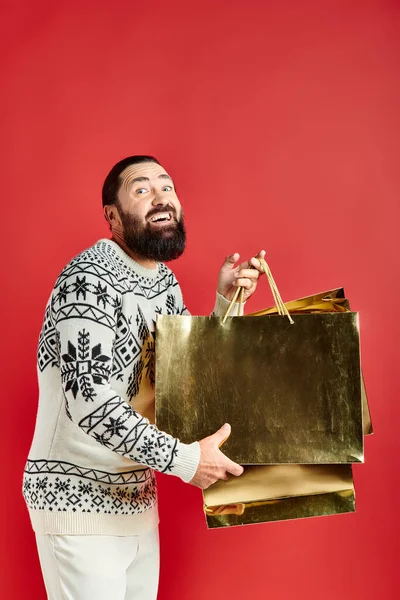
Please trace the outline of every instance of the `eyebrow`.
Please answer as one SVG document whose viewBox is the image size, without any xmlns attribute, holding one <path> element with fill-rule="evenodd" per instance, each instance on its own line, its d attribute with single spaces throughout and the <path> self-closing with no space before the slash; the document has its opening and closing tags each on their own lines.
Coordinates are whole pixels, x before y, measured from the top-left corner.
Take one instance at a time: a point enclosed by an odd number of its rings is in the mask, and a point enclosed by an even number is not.
<svg viewBox="0 0 400 600">
<path fill-rule="evenodd" d="M 150 181 L 151 180 L 147 177 L 140 176 L 142 177 L 137 177 L 133 179 L 130 182 L 131 185 L 137 182 L 138 182 Z M 167 174 L 160 174 L 158 177 L 158 179 L 167 179 L 171 181 L 172 183 L 172 181 L 171 177 Z"/>
</svg>

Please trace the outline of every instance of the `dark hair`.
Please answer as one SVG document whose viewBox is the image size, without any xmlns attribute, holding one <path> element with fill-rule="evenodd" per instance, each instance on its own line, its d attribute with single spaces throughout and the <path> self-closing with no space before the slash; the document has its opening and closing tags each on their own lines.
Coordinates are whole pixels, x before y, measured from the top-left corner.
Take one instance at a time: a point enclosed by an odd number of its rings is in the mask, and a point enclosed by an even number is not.
<svg viewBox="0 0 400 600">
<path fill-rule="evenodd" d="M 154 157 L 145 155 L 135 155 L 123 159 L 114 165 L 110 172 L 108 174 L 104 182 L 102 190 L 102 199 L 103 207 L 107 205 L 115 204 L 119 201 L 117 197 L 121 182 L 120 175 L 128 166 L 140 163 L 151 162 L 160 164 L 158 160 Z"/>
</svg>

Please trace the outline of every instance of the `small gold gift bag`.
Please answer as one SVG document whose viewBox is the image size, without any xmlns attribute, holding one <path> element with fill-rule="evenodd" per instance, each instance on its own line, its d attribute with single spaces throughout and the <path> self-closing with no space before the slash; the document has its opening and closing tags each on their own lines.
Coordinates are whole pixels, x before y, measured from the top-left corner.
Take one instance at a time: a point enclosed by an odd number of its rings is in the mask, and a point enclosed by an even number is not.
<svg viewBox="0 0 400 600">
<path fill-rule="evenodd" d="M 346 513 L 355 511 L 355 496 L 351 465 L 288 465 L 246 467 L 243 475 L 219 481 L 203 492 L 206 520 L 209 528 L 243 525 Z"/>
</svg>

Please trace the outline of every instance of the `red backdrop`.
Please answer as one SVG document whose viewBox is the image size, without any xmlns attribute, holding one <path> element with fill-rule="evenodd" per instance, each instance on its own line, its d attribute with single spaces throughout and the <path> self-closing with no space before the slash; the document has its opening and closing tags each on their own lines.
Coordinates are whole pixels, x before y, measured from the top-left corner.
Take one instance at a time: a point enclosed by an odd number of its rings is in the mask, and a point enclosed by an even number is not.
<svg viewBox="0 0 400 600">
<path fill-rule="evenodd" d="M 8 599 L 45 598 L 33 536 L 20 491 L 23 466 L 31 441 L 37 405 L 35 354 L 45 303 L 58 272 L 73 255 L 108 233 L 102 216 L 100 193 L 103 178 L 114 162 L 131 153 L 154 153 L 174 176 L 186 213 L 189 236 L 188 252 L 173 266 L 193 314 L 207 314 L 213 305 L 217 272 L 224 255 L 238 250 L 246 259 L 264 246 L 284 298 L 290 299 L 336 286 L 345 286 L 354 308 L 360 311 L 364 371 L 376 434 L 366 442 L 366 464 L 355 467 L 358 505 L 357 514 L 208 532 L 202 515 L 200 491 L 170 477 L 159 476 L 162 548 L 160 600 L 251 599 L 390 599 L 398 597 L 398 496 L 399 410 L 398 315 L 399 125 L 400 4 L 397 0 L 309 1 L 202 0 L 201 4 L 182 1 L 85 0 L 69 1 L 20 0 L 4 4 L 0 42 L 5 59 L 1 103 L 3 121 L 2 166 L 2 317 L 2 509 L 1 596 Z M 272 303 L 265 280 L 248 308 L 254 311 Z"/>
</svg>

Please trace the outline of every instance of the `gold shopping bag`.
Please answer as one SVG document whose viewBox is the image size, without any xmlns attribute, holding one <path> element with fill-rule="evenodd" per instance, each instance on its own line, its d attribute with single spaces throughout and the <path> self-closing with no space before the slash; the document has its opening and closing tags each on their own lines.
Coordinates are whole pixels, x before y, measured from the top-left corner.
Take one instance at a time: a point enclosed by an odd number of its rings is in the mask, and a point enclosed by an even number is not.
<svg viewBox="0 0 400 600">
<path fill-rule="evenodd" d="M 246 467 L 243 475 L 219 481 L 203 492 L 205 513 L 208 528 L 214 528 L 251 524 L 347 513 L 355 511 L 355 495 L 351 465 L 286 465 Z"/>
<path fill-rule="evenodd" d="M 280 464 L 329 464 L 363 462 L 363 434 L 359 337 L 357 313 L 351 312 L 345 302 L 338 302 L 339 310 L 304 312 L 295 309 L 290 318 L 274 314 L 227 318 L 158 315 L 156 326 L 156 417 L 158 427 L 188 443 L 210 435 L 226 422 L 232 425 L 232 434 L 224 446 L 224 452 L 233 460 L 241 465 Z M 278 292 L 271 285 L 278 308 L 282 313 L 283 304 Z M 325 308 L 328 302 L 315 297 Z"/>
<path fill-rule="evenodd" d="M 286 307 L 291 314 L 300 314 L 324 312 L 350 312 L 350 306 L 349 301 L 345 296 L 344 288 L 335 288 L 335 289 L 309 296 L 285 303 Z M 373 433 L 373 429 L 365 386 L 364 379 L 362 375 L 361 380 L 362 412 L 363 422 L 363 431 L 364 435 L 369 435 Z M 278 310 L 276 306 L 251 313 L 247 316 L 261 316 L 265 315 L 278 314 Z"/>
</svg>

